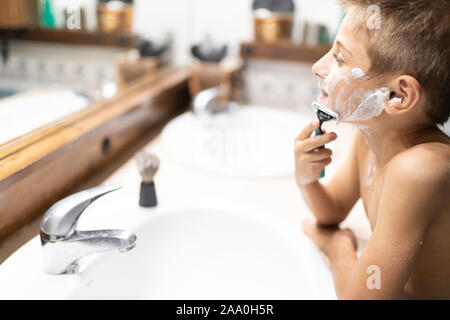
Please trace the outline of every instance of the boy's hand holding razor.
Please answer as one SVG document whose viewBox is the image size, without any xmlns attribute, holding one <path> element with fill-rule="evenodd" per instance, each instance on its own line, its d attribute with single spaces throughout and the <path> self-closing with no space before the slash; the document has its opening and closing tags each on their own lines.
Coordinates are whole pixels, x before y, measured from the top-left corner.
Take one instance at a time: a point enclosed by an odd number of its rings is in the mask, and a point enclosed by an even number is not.
<svg viewBox="0 0 450 320">
<path fill-rule="evenodd" d="M 324 131 L 324 135 L 319 135 L 311 136 L 318 129 L 320 125 L 319 121 L 313 121 L 302 130 L 295 140 L 295 157 L 296 179 L 297 185 L 301 188 L 318 180 L 320 174 L 324 167 L 331 163 L 332 159 L 331 160 L 332 151 L 327 148 L 318 149 L 322 146 L 338 138 L 335 132 L 327 133 Z"/>
</svg>

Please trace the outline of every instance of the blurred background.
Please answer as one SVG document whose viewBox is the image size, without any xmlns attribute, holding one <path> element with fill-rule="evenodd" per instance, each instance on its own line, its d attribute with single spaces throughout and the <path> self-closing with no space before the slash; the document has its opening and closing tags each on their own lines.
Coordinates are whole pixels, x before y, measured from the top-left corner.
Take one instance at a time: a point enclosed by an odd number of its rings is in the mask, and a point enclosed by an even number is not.
<svg viewBox="0 0 450 320">
<path fill-rule="evenodd" d="M 0 75 L 0 121 L 5 124 L 0 134 L 0 145 L 44 125 L 60 119 L 87 106 L 90 102 L 110 98 L 138 78 L 172 66 L 190 67 L 192 73 L 189 86 L 192 95 L 203 89 L 219 84 L 237 85 L 238 90 L 232 91 L 256 104 L 274 104 L 295 110 L 309 105 L 317 86 L 310 72 L 311 64 L 327 51 L 339 25 L 342 15 L 334 0 L 313 1 L 221 0 L 169 0 L 165 1 L 147 0 L 1 0 L 0 25 L 0 46 L 1 52 Z M 22 117 L 33 111 L 40 110 L 31 117 Z"/>
</svg>

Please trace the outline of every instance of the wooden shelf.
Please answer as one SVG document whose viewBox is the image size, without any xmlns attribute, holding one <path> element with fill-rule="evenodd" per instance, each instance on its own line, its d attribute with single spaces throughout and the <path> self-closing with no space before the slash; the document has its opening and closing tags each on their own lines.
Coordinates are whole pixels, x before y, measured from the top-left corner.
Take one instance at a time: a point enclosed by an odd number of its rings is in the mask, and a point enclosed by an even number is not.
<svg viewBox="0 0 450 320">
<path fill-rule="evenodd" d="M 318 60 L 330 50 L 330 46 L 323 45 L 319 46 L 310 46 L 302 44 L 296 44 L 289 41 L 281 42 L 273 44 L 268 44 L 252 42 L 246 42 L 242 43 L 240 48 L 241 56 L 244 60 L 255 59 L 265 59 L 283 61 L 288 61 L 309 63 L 313 63 Z"/>
<path fill-rule="evenodd" d="M 0 29 L 0 39 L 20 40 L 57 43 L 72 44 L 91 45 L 128 48 L 135 48 L 137 45 L 137 36 L 128 32 L 108 33 L 97 31 L 78 31 L 62 30 L 40 29 L 30 29 L 14 30 Z"/>
<path fill-rule="evenodd" d="M 94 103 L 51 126 L 46 127 L 0 150 L 0 243 L 14 232 L 45 212 L 54 202 L 71 193 L 81 184 L 99 174 L 120 156 L 124 162 L 123 156 L 132 157 L 137 150 L 125 152 L 131 145 L 188 107 L 190 100 L 188 89 L 189 70 L 184 68 L 168 68 L 141 78 L 128 87 L 111 98 Z"/>
</svg>

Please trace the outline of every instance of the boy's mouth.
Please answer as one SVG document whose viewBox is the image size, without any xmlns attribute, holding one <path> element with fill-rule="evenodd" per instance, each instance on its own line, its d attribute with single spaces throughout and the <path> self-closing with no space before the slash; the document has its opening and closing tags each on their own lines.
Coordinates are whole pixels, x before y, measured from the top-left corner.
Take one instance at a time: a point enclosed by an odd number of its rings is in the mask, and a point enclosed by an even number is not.
<svg viewBox="0 0 450 320">
<path fill-rule="evenodd" d="M 323 105 L 326 105 L 328 102 L 329 95 L 327 91 L 321 87 L 321 90 L 319 95 L 317 99 L 318 102 Z"/>
<path fill-rule="evenodd" d="M 319 83 L 319 87 L 321 90 L 320 94 L 319 95 L 318 100 L 323 103 L 324 102 L 328 99 L 329 96 L 328 91 L 328 86 L 324 79 L 320 79 Z"/>
<path fill-rule="evenodd" d="M 319 99 L 324 99 L 328 98 L 328 93 L 324 90 L 322 89 L 320 94 Z"/>
</svg>

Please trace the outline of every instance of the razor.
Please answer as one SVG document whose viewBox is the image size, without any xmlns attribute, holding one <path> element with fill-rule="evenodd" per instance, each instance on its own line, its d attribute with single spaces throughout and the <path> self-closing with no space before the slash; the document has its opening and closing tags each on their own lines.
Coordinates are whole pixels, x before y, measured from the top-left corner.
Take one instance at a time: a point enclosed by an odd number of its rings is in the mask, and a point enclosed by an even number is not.
<svg viewBox="0 0 450 320">
<path fill-rule="evenodd" d="M 316 102 L 312 102 L 312 106 L 316 111 L 317 117 L 320 123 L 319 127 L 315 132 L 316 135 L 322 135 L 323 133 L 322 129 L 321 129 L 323 122 L 332 120 L 337 121 L 338 121 L 339 117 L 339 115 L 333 111 L 327 108 L 320 105 Z M 324 177 L 325 175 L 325 169 L 323 169 L 319 175 L 319 179 Z M 318 149 L 322 149 L 326 147 L 323 145 L 319 147 L 318 148 Z"/>
</svg>

